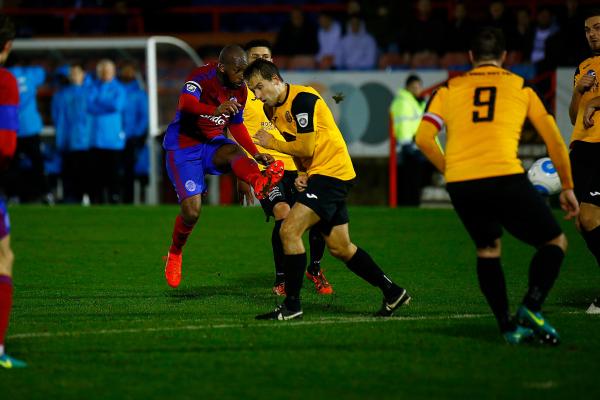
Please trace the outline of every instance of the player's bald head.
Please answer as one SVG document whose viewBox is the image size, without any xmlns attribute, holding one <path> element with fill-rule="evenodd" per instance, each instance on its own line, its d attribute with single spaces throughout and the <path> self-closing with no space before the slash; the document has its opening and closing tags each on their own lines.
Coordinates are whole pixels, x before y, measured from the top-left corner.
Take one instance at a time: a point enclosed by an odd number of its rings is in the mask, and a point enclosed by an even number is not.
<svg viewBox="0 0 600 400">
<path fill-rule="evenodd" d="M 219 63 L 225 65 L 234 65 L 247 64 L 247 58 L 245 50 L 240 46 L 236 44 L 226 46 L 222 49 L 219 55 Z"/>
</svg>

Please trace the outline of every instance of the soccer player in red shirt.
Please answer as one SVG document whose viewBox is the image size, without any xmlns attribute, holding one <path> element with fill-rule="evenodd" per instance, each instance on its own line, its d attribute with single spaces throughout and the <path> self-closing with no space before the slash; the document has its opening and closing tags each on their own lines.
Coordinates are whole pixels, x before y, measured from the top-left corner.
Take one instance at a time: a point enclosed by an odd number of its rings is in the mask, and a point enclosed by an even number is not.
<svg viewBox="0 0 600 400">
<path fill-rule="evenodd" d="M 283 163 L 266 154 L 259 153 L 243 123 L 243 110 L 246 102 L 247 92 L 242 73 L 248 64 L 246 53 L 239 45 L 230 45 L 222 49 L 217 63 L 210 63 L 193 70 L 183 86 L 180 96 L 176 116 L 167 129 L 163 144 L 166 154 L 166 164 L 168 175 L 177 193 L 182 212 L 177 216 L 172 237 L 172 243 L 168 253 L 165 271 L 166 282 L 172 287 L 177 287 L 181 280 L 182 249 L 198 219 L 201 206 L 201 194 L 206 192 L 205 174 L 218 175 L 232 171 L 238 178 L 250 184 L 253 188 L 257 197 L 261 199 L 282 179 L 284 170 Z M 238 143 L 223 136 L 226 127 Z M 260 172 L 256 160 L 268 166 L 264 171 Z M 239 145 L 255 158 L 249 158 Z"/>
<path fill-rule="evenodd" d="M 14 257 L 10 244 L 10 222 L 4 198 L 0 198 L 0 367 L 9 369 L 26 367 L 26 363 L 9 356 L 4 352 L 4 340 L 8 325 L 12 302 L 13 287 L 12 282 L 12 269 Z M 19 99 L 17 82 L 14 76 L 7 70 L 1 67 L 0 68 L 0 168 L 5 169 L 14 154 L 16 147 L 16 134 L 18 127 L 18 109 Z M 5 62 L 11 49 L 12 41 L 15 36 L 15 28 L 12 22 L 5 16 L 0 15 L 0 66 Z"/>
</svg>

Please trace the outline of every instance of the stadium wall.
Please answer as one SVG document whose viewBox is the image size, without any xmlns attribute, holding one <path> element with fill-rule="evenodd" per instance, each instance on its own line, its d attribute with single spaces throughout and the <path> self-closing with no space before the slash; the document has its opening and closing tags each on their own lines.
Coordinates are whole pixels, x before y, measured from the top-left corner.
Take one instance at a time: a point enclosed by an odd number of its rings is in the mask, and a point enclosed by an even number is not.
<svg viewBox="0 0 600 400">
<path fill-rule="evenodd" d="M 568 111 L 573 91 L 573 83 L 575 67 L 571 68 L 558 68 L 556 74 L 556 110 L 556 118 L 558 126 L 564 139 L 567 144 L 569 143 L 573 127 L 571 123 Z"/>
</svg>

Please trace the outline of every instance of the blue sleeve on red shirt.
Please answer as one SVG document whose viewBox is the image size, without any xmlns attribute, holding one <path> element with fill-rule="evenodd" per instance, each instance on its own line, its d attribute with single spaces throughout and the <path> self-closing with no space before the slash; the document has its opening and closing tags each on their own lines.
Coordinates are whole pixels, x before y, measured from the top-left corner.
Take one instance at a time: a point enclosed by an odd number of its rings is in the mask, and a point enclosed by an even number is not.
<svg viewBox="0 0 600 400">
<path fill-rule="evenodd" d="M 193 96 L 198 100 L 199 100 L 202 92 L 202 89 L 199 83 L 196 82 L 191 80 L 188 80 L 184 85 L 182 89 L 181 94 L 189 94 Z"/>
<path fill-rule="evenodd" d="M 0 130 L 12 130 L 17 131 L 19 126 L 18 115 L 18 106 L 4 105 L 0 105 Z"/>
<path fill-rule="evenodd" d="M 242 107 L 238 112 L 231 117 L 230 122 L 232 124 L 238 124 L 243 123 L 244 119 L 243 118 L 243 112 L 244 108 Z"/>
</svg>

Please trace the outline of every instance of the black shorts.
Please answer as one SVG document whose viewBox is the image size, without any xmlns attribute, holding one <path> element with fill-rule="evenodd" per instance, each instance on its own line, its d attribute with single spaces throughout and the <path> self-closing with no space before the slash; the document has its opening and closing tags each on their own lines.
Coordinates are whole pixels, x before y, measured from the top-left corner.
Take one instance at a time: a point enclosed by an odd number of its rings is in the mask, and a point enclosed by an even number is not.
<svg viewBox="0 0 600 400">
<path fill-rule="evenodd" d="M 344 181 L 336 178 L 320 175 L 313 175 L 309 177 L 306 190 L 297 194 L 297 201 L 313 210 L 320 218 L 320 220 L 317 225 L 319 231 L 328 236 L 334 226 L 342 225 L 348 223 L 349 219 L 346 202 L 349 191 L 352 186 L 354 181 Z"/>
<path fill-rule="evenodd" d="M 494 241 L 502 236 L 503 227 L 516 238 L 533 246 L 538 247 L 560 235 L 562 231 L 545 200 L 534 188 L 527 178 L 525 174 L 512 175 L 465 181 L 448 183 L 447 189 L 455 209 L 472 239 L 478 248 L 493 247 Z"/>
<path fill-rule="evenodd" d="M 593 204 L 600 207 L 600 143 L 591 143 L 580 141 L 576 141 L 571 144 L 570 156 L 572 172 L 575 187 L 574 191 L 578 201 Z"/>
<path fill-rule="evenodd" d="M 282 179 L 275 187 L 273 187 L 266 197 L 260 201 L 260 203 L 268 221 L 270 216 L 274 216 L 273 211 L 273 207 L 280 202 L 284 202 L 290 205 L 290 207 L 295 203 L 296 195 L 297 194 L 294 183 L 296 178 L 298 175 L 296 171 L 288 171 L 286 170 Z"/>
</svg>

